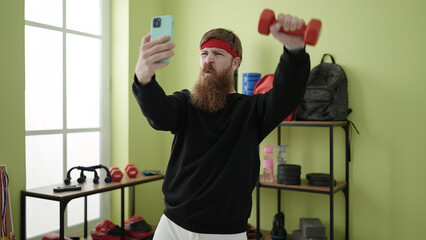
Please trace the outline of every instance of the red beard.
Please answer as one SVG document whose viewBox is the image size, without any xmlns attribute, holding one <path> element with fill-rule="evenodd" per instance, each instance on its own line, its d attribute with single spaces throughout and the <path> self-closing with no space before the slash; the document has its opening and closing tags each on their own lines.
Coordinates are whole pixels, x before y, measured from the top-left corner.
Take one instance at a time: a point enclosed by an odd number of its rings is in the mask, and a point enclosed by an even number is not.
<svg viewBox="0 0 426 240">
<path fill-rule="evenodd" d="M 196 107 L 204 111 L 213 113 L 223 109 L 225 106 L 227 96 L 234 88 L 232 64 L 226 69 L 221 72 L 217 72 L 211 65 L 205 63 L 200 71 L 199 78 L 194 87 L 191 94 L 191 103 Z M 205 75 L 206 72 L 209 72 L 209 75 Z"/>
</svg>

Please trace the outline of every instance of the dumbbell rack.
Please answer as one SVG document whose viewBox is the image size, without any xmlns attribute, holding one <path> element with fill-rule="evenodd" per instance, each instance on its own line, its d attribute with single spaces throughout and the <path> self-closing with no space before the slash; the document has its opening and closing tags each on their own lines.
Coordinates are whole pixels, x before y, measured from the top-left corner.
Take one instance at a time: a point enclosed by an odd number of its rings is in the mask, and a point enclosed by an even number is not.
<svg viewBox="0 0 426 240">
<path fill-rule="evenodd" d="M 348 121 L 331 121 L 327 122 L 311 121 L 285 121 L 278 126 L 278 139 L 277 144 L 281 145 L 281 127 L 323 127 L 329 129 L 329 149 L 330 167 L 329 171 L 330 177 L 330 182 L 333 183 L 334 175 L 334 127 L 342 127 L 345 132 L 345 182 L 337 182 L 336 186 L 330 185 L 331 186 L 322 187 L 312 186 L 307 183 L 306 179 L 302 179 L 302 185 L 287 185 L 279 184 L 275 181 L 270 183 L 261 181 L 262 176 L 259 176 L 259 180 L 256 187 L 256 218 L 258 233 L 258 237 L 260 230 L 260 188 L 268 188 L 277 189 L 277 194 L 278 212 L 281 212 L 281 190 L 306 192 L 324 194 L 329 195 L 330 201 L 330 235 L 329 239 L 334 240 L 334 194 L 340 191 L 344 192 L 345 200 L 345 239 L 349 240 L 349 169 L 350 155 L 349 132 L 349 126 Z"/>
<path fill-rule="evenodd" d="M 135 197 L 134 193 L 135 191 L 134 187 L 137 185 L 163 179 L 165 175 L 161 174 L 159 175 L 145 176 L 140 173 L 134 178 L 130 178 L 126 176 L 119 182 L 106 183 L 100 180 L 99 184 L 95 184 L 90 180 L 89 180 L 77 185 L 82 187 L 82 190 L 63 192 L 57 193 L 53 192 L 53 188 L 66 186 L 63 184 L 58 184 L 50 186 L 21 191 L 21 239 L 26 239 L 26 197 L 32 197 L 60 202 L 60 215 L 59 219 L 60 223 L 60 227 L 59 232 L 60 236 L 60 240 L 64 240 L 64 221 L 66 206 L 71 200 L 82 197 L 84 198 L 84 238 L 87 238 L 88 233 L 87 224 L 87 196 L 99 193 L 111 191 L 117 189 L 121 189 L 121 225 L 122 234 L 121 239 L 125 239 L 124 220 L 124 190 L 126 187 L 130 187 L 131 199 L 131 215 L 134 215 L 135 210 Z"/>
</svg>

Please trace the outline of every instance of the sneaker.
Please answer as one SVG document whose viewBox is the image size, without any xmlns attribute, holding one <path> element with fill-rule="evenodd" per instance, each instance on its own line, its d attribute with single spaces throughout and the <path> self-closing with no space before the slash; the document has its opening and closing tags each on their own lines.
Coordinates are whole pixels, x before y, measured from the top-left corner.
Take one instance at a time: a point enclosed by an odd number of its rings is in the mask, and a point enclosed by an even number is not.
<svg viewBox="0 0 426 240">
<path fill-rule="evenodd" d="M 121 228 L 110 221 L 106 219 L 104 219 L 104 220 L 97 224 L 94 230 L 91 231 L 91 235 L 93 240 L 121 240 Z M 129 238 L 127 237 L 129 236 L 125 235 L 125 239 Z"/>
<path fill-rule="evenodd" d="M 132 237 L 142 238 L 150 236 L 154 235 L 153 234 L 151 226 L 148 224 L 146 222 L 142 217 L 138 216 L 134 216 L 129 219 L 130 220 L 125 221 L 125 229 L 128 235 Z"/>
</svg>

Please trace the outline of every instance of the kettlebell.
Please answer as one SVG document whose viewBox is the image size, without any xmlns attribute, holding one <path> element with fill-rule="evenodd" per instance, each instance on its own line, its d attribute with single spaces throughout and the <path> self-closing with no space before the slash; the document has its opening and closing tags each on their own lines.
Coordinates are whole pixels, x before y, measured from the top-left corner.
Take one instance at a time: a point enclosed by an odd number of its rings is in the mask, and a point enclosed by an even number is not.
<svg viewBox="0 0 426 240">
<path fill-rule="evenodd" d="M 287 233 L 284 227 L 284 214 L 283 212 L 279 212 L 274 216 L 273 223 L 273 227 L 270 233 L 271 238 L 274 239 L 287 239 Z"/>
</svg>

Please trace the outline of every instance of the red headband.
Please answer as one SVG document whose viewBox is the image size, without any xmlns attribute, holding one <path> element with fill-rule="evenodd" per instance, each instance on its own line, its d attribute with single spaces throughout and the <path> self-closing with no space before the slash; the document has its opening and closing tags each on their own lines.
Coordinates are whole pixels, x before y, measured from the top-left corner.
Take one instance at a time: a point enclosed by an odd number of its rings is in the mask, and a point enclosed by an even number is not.
<svg viewBox="0 0 426 240">
<path fill-rule="evenodd" d="M 205 48 L 220 48 L 226 51 L 234 57 L 234 58 L 239 57 L 237 51 L 233 50 L 231 46 L 228 42 L 214 38 L 211 38 L 205 42 L 201 47 L 200 50 L 204 49 Z"/>
</svg>

